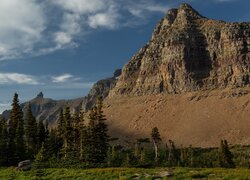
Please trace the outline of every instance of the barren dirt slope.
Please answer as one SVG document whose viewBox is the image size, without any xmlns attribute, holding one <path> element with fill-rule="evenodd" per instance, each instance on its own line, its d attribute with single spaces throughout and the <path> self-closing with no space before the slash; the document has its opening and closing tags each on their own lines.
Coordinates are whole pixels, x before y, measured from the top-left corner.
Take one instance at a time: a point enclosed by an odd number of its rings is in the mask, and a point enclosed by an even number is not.
<svg viewBox="0 0 250 180">
<path fill-rule="evenodd" d="M 174 140 L 177 145 L 189 145 L 206 147 L 217 146 L 219 145 L 220 139 L 225 138 L 232 144 L 250 144 L 250 88 L 231 90 L 228 89 L 212 91 L 207 91 L 177 95 L 169 95 L 163 94 L 147 96 L 133 97 L 115 98 L 107 99 L 105 103 L 105 112 L 109 121 L 112 133 L 112 136 L 123 138 L 122 140 L 127 139 L 134 140 L 137 138 L 150 137 L 150 132 L 153 127 L 157 126 L 165 143 L 169 139 Z"/>
</svg>

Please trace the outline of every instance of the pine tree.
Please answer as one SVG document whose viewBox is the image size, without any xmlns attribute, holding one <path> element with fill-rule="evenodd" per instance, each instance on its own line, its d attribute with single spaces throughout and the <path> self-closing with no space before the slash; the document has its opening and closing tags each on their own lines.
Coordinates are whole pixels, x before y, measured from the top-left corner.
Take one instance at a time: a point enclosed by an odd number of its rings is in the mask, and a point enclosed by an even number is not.
<svg viewBox="0 0 250 180">
<path fill-rule="evenodd" d="M 83 110 L 81 107 L 80 111 L 79 120 L 79 137 L 80 135 L 79 144 L 80 142 L 79 148 L 80 160 L 84 160 L 84 153 L 85 155 L 84 149 L 85 151 L 84 147 L 86 143 L 85 144 L 86 139 L 85 139 L 87 135 L 85 123 L 85 115 Z"/>
<path fill-rule="evenodd" d="M 8 130 L 9 137 L 8 138 L 8 151 L 7 156 L 8 160 L 8 164 L 13 165 L 15 165 L 18 161 L 22 160 L 25 156 L 25 152 L 24 135 L 24 128 L 23 113 L 21 108 L 19 104 L 18 94 L 16 93 L 15 92 L 13 99 L 12 105 L 12 109 L 10 115 L 9 125 Z"/>
<path fill-rule="evenodd" d="M 41 147 L 37 154 L 35 158 L 34 167 L 37 169 L 43 168 L 43 164 L 44 164 L 46 160 L 48 160 L 46 157 L 46 150 L 43 142 L 41 146 Z"/>
<path fill-rule="evenodd" d="M 84 139 L 85 143 L 85 158 L 86 162 L 93 163 L 91 164 L 103 163 L 107 157 L 107 154 L 109 146 L 109 140 L 107 124 L 105 123 L 106 119 L 105 115 L 104 115 L 102 110 L 103 106 L 103 102 L 102 98 L 98 98 L 97 106 L 93 107 L 89 115 L 89 122 Z"/>
<path fill-rule="evenodd" d="M 71 156 L 70 152 L 71 154 L 72 146 L 72 136 L 73 138 L 72 132 L 73 130 L 71 122 L 72 118 L 71 120 L 70 108 L 68 107 L 65 108 L 64 117 L 64 125 L 63 142 L 63 155 L 64 159 L 66 159 L 70 157 Z"/>
<path fill-rule="evenodd" d="M 155 155 L 155 162 L 159 161 L 158 160 L 158 146 L 161 141 L 160 133 L 159 132 L 157 127 L 155 127 L 152 129 L 151 136 L 154 147 Z"/>
<path fill-rule="evenodd" d="M 33 116 L 31 104 L 29 103 L 25 118 L 26 118 L 26 126 L 25 131 L 27 146 L 28 153 L 30 157 L 32 157 L 36 154 L 38 149 L 37 148 L 37 143 L 39 142 L 37 138 L 37 123 L 35 117 Z"/>
<path fill-rule="evenodd" d="M 57 130 L 53 129 L 51 129 L 48 135 L 48 139 L 47 137 L 44 144 L 44 146 L 46 150 L 46 155 L 45 159 L 48 159 L 54 156 L 58 158 L 59 160 L 59 154 L 61 150 L 60 147 L 61 149 L 61 143 L 60 145 L 59 139 L 57 135 Z"/>
<path fill-rule="evenodd" d="M 6 156 L 7 152 L 8 154 L 7 148 L 8 142 L 8 138 L 7 123 L 6 119 L 3 117 L 0 122 L 0 165 L 2 166 L 6 166 L 8 162 L 6 161 L 8 160 Z"/>
<path fill-rule="evenodd" d="M 55 132 L 58 148 L 58 149 L 62 150 L 63 146 L 64 133 L 65 129 L 64 130 L 65 125 L 63 124 L 65 124 L 64 119 L 63 109 L 61 109 L 59 115 L 58 126 Z"/>
<path fill-rule="evenodd" d="M 62 138 L 63 140 L 64 132 L 64 116 L 62 108 L 60 111 L 59 117 L 58 128 L 57 129 L 58 133 L 58 137 Z"/>
<path fill-rule="evenodd" d="M 233 161 L 233 154 L 230 152 L 229 147 L 227 141 L 228 140 L 221 140 L 221 144 L 219 152 L 220 164 L 221 167 L 230 168 L 235 168 L 235 165 Z"/>
<path fill-rule="evenodd" d="M 47 131 L 44 125 L 43 121 L 40 120 L 38 123 L 37 134 L 37 146 L 39 150 L 42 146 L 42 144 L 44 144 L 48 135 L 46 131 Z"/>
<path fill-rule="evenodd" d="M 174 166 L 176 165 L 178 160 L 178 156 L 176 148 L 174 142 L 171 140 L 169 140 L 170 147 L 169 148 L 168 162 L 170 166 Z"/>
<path fill-rule="evenodd" d="M 98 163 L 97 154 L 99 153 L 98 151 L 98 147 L 96 146 L 97 140 L 97 133 L 96 135 L 97 127 L 96 129 L 97 123 L 97 108 L 95 107 L 93 107 L 90 112 L 89 117 L 89 123 L 87 128 L 86 129 L 86 133 L 84 137 L 84 151 L 85 153 L 84 158 L 86 162 L 91 164 L 96 163 Z"/>
<path fill-rule="evenodd" d="M 72 122 L 72 149 L 74 157 L 78 159 L 80 155 L 80 150 L 81 146 L 80 139 L 81 141 L 80 132 L 80 127 L 81 129 L 80 120 L 80 115 L 79 111 L 75 111 L 74 115 L 73 113 Z"/>
<path fill-rule="evenodd" d="M 109 144 L 108 127 L 105 121 L 107 120 L 104 114 L 102 108 L 103 110 L 103 100 L 100 96 L 100 98 L 98 98 L 97 107 L 97 122 L 96 133 L 97 137 L 96 146 L 98 147 L 98 151 L 99 151 L 97 155 L 98 155 L 98 161 L 99 163 L 103 163 L 107 156 L 107 155 Z"/>
</svg>

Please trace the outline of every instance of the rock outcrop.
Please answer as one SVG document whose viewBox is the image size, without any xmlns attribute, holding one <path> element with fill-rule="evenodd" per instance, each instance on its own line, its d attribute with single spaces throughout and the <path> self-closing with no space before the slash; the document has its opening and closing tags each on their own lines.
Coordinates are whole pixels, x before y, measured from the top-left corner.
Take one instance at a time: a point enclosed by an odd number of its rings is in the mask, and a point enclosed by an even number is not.
<svg viewBox="0 0 250 180">
<path fill-rule="evenodd" d="M 229 88 L 246 87 L 250 85 L 250 23 L 227 23 L 223 21 L 213 20 L 202 16 L 190 6 L 186 4 L 182 4 L 179 9 L 173 9 L 169 10 L 165 18 L 161 20 L 155 29 L 152 38 L 125 66 L 115 88 L 110 93 L 110 97 L 118 95 L 145 95 L 156 94 L 164 92 L 170 94 L 177 94 L 187 92 L 220 88 Z"/>
</svg>

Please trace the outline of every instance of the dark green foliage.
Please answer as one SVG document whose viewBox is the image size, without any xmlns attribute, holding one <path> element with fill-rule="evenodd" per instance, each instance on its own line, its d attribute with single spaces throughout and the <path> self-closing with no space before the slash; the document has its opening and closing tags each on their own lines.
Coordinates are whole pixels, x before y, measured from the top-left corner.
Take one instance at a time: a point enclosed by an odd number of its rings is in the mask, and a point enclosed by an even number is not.
<svg viewBox="0 0 250 180">
<path fill-rule="evenodd" d="M 39 150 L 42 146 L 42 144 L 44 144 L 46 139 L 48 138 L 48 131 L 45 127 L 44 123 L 41 121 L 38 122 L 37 133 L 37 146 Z"/>
<path fill-rule="evenodd" d="M 235 165 L 233 161 L 233 154 L 230 152 L 228 144 L 226 140 L 221 140 L 221 144 L 219 152 L 220 166 L 226 168 L 235 168 Z"/>
<path fill-rule="evenodd" d="M 22 160 L 25 159 L 25 152 L 24 133 L 24 126 L 23 113 L 21 108 L 19 104 L 18 94 L 16 93 L 15 92 L 12 104 L 12 109 L 10 115 L 9 125 L 8 130 L 8 150 L 6 155 L 8 159 L 8 164 L 13 165 L 15 165 L 17 162 Z"/>
<path fill-rule="evenodd" d="M 41 147 L 35 158 L 34 164 L 33 167 L 39 169 L 39 168 L 43 168 L 43 166 L 47 159 L 46 156 L 46 150 L 43 142 L 41 146 Z"/>
<path fill-rule="evenodd" d="M 37 145 L 39 145 L 39 140 L 37 136 L 37 123 L 35 117 L 33 116 L 31 104 L 29 103 L 25 118 L 26 120 L 25 130 L 26 142 L 27 150 L 30 157 L 31 158 L 33 158 L 35 153 L 37 153 L 38 149 Z"/>
<path fill-rule="evenodd" d="M 7 143 L 8 143 L 8 135 L 7 126 L 7 122 L 5 118 L 2 118 L 0 121 L 0 165 L 3 166 L 7 165 L 8 161 L 6 160 L 8 160 L 6 155 L 8 154 Z"/>
<path fill-rule="evenodd" d="M 72 149 L 72 145 L 73 141 L 72 143 L 73 134 L 72 136 L 73 130 L 71 122 L 72 118 L 71 120 L 70 108 L 68 107 L 65 108 L 64 117 L 64 124 L 63 131 L 64 129 L 63 136 L 63 148 L 62 150 L 64 159 L 70 158 L 70 154 Z"/>
<path fill-rule="evenodd" d="M 177 166 L 178 164 L 179 158 L 179 154 L 177 150 L 173 141 L 171 140 L 169 140 L 169 146 L 168 153 L 169 151 L 168 158 L 168 162 L 169 166 Z"/>
<path fill-rule="evenodd" d="M 103 103 L 102 98 L 99 98 L 98 101 L 97 106 L 94 107 L 91 111 L 89 117 L 89 125 L 86 132 L 85 139 L 85 161 L 96 164 L 97 163 L 102 163 L 106 160 L 109 144 L 109 137 L 107 133 L 109 131 L 105 122 L 106 120 L 105 114 L 104 116 L 102 109 L 103 107 Z"/>
</svg>

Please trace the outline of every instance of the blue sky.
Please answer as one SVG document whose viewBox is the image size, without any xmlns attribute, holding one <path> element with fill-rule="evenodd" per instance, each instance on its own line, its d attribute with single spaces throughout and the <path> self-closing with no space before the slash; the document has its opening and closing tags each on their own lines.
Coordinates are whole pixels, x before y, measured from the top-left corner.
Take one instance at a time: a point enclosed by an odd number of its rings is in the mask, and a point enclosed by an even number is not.
<svg viewBox="0 0 250 180">
<path fill-rule="evenodd" d="M 153 29 L 157 23 L 166 13 L 169 8 L 178 7 L 180 3 L 186 2 L 190 4 L 203 15 L 215 19 L 219 19 L 227 21 L 250 21 L 250 0 L 188 0 L 184 1 L 172 0 L 56 0 L 1 0 L 0 5 L 0 112 L 9 107 L 14 92 L 18 92 L 22 102 L 34 98 L 40 91 L 44 91 L 45 97 L 56 99 L 67 99 L 80 97 L 86 94 L 94 82 L 100 79 L 112 76 L 113 71 L 118 68 L 122 68 L 125 63 L 150 39 Z"/>
</svg>

